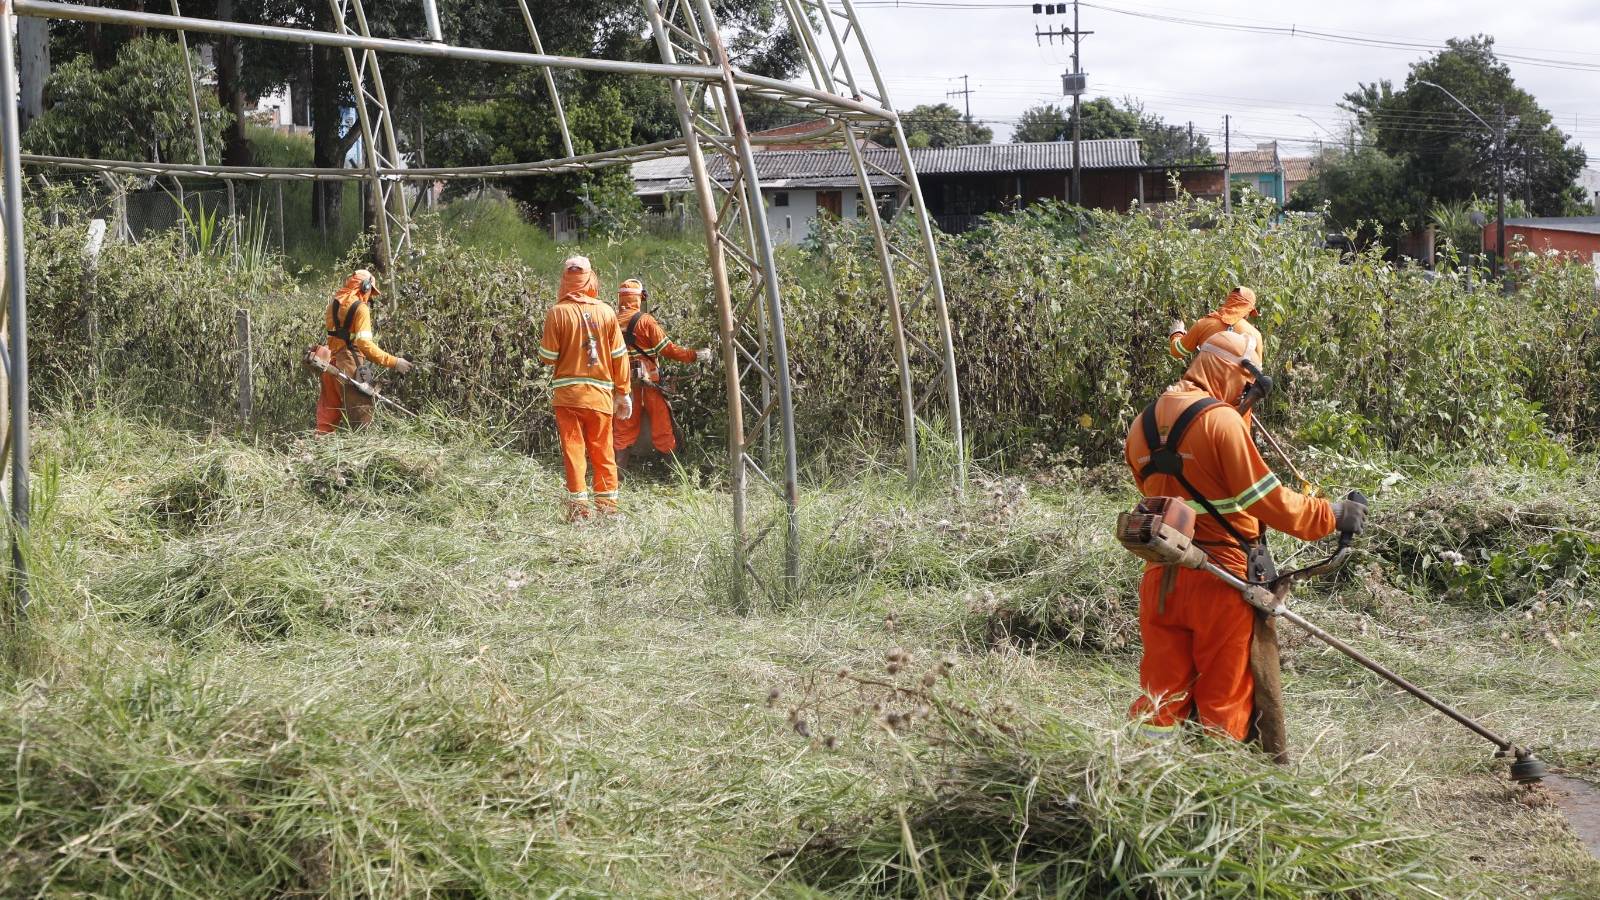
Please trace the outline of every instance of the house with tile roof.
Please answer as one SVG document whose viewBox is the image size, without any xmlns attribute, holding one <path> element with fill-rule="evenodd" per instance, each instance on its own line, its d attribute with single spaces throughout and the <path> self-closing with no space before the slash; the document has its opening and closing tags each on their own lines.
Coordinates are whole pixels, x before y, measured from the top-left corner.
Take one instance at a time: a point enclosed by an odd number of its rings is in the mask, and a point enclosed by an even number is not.
<svg viewBox="0 0 1600 900">
<path fill-rule="evenodd" d="M 1254 151 L 1235 151 L 1228 154 L 1225 162 L 1229 175 L 1230 188 L 1248 188 L 1272 199 L 1281 206 L 1287 201 L 1284 164 L 1279 155 L 1277 141 L 1258 144 Z"/>
</svg>

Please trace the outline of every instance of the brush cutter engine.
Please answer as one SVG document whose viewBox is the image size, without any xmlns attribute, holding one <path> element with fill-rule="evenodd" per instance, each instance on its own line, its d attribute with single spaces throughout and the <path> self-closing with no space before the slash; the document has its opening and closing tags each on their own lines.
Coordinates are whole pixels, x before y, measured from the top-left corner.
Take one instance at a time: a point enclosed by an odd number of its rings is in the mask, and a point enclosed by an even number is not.
<svg viewBox="0 0 1600 900">
<path fill-rule="evenodd" d="M 1202 548 L 1194 544 L 1195 513 L 1184 500 L 1172 497 L 1146 497 L 1132 511 L 1119 514 L 1116 531 L 1117 540 L 1133 555 L 1157 565 L 1201 568 L 1208 559 Z"/>
</svg>

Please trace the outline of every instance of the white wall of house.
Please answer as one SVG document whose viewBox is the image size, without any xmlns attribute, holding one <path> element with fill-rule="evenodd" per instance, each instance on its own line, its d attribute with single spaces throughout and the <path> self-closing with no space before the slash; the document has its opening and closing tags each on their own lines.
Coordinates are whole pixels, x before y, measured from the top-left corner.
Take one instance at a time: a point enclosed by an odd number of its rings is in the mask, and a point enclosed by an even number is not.
<svg viewBox="0 0 1600 900">
<path fill-rule="evenodd" d="M 763 188 L 766 210 L 771 238 L 774 244 L 799 244 L 806 240 L 818 215 L 817 190 L 809 188 Z M 840 211 L 842 218 L 853 219 L 858 215 L 858 190 L 845 188 L 838 191 L 841 196 Z"/>
</svg>

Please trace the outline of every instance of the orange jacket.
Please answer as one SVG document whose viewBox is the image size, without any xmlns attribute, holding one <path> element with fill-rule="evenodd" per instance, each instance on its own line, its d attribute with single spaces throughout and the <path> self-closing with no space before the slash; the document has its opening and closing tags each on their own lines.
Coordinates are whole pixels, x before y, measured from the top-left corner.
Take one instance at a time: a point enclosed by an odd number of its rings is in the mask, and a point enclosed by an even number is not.
<svg viewBox="0 0 1600 900">
<path fill-rule="evenodd" d="M 653 315 L 640 309 L 636 298 L 631 304 L 624 298 L 619 312 L 620 324 L 625 336 L 631 322 L 634 346 L 628 349 L 629 358 L 641 367 L 646 381 L 652 383 L 659 382 L 659 358 L 663 357 L 681 363 L 692 363 L 696 361 L 695 351 L 672 343 L 664 329 Z"/>
<path fill-rule="evenodd" d="M 1169 354 L 1175 359 L 1186 360 L 1212 336 L 1222 331 L 1231 330 L 1255 339 L 1255 346 L 1262 347 L 1261 333 L 1247 320 L 1258 314 L 1256 296 L 1250 288 L 1238 287 L 1231 292 L 1221 307 L 1198 320 L 1191 329 L 1177 331 L 1170 335 L 1168 345 Z"/>
<path fill-rule="evenodd" d="M 592 271 L 563 273 L 560 299 L 547 313 L 538 353 L 542 363 L 554 366 L 552 406 L 586 408 L 610 415 L 614 408 L 613 395 L 630 393 L 630 377 L 626 350 L 616 315 L 608 305 L 598 301 L 598 281 Z"/>
<path fill-rule="evenodd" d="M 1184 460 L 1184 475 L 1247 540 L 1260 536 L 1262 524 L 1307 541 L 1322 538 L 1336 530 L 1330 502 L 1300 494 L 1283 487 L 1257 451 L 1244 420 L 1232 406 L 1246 385 L 1247 377 L 1239 365 L 1202 349 L 1179 383 L 1167 389 L 1155 404 L 1156 427 L 1163 440 L 1178 417 L 1192 404 L 1209 397 L 1222 401 L 1196 418 L 1184 436 L 1178 449 Z M 1197 513 L 1196 536 L 1222 567 L 1243 574 L 1246 558 L 1228 531 L 1202 508 L 1173 476 L 1156 473 L 1145 479 L 1140 474 L 1152 455 L 1144 435 L 1141 415 L 1129 430 L 1124 457 L 1143 496 L 1171 496 L 1189 499 Z M 1210 341 L 1230 354 L 1242 355 L 1247 348 L 1244 336 L 1223 332 Z"/>
<path fill-rule="evenodd" d="M 362 279 L 361 273 L 350 275 L 341 289 L 336 292 L 333 300 L 325 311 L 325 327 L 329 334 L 327 343 L 331 353 L 336 353 L 353 344 L 354 350 L 367 359 L 386 368 L 392 368 L 396 363 L 397 358 L 383 350 L 374 340 L 372 317 L 369 303 L 361 295 L 360 286 Z M 348 315 L 350 342 L 331 334 L 346 320 Z M 353 303 L 356 307 L 352 314 L 350 310 Z"/>
</svg>

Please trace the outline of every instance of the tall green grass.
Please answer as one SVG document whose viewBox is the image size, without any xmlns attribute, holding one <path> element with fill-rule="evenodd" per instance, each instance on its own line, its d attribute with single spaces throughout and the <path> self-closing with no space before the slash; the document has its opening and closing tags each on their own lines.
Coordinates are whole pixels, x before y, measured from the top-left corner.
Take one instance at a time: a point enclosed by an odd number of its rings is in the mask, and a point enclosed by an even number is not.
<svg viewBox="0 0 1600 900">
<path fill-rule="evenodd" d="M 1286 636 L 1294 765 L 1282 770 L 1205 739 L 1153 747 L 1136 742 L 1122 720 L 1134 690 L 1132 562 L 1110 541 L 1105 524 L 1126 498 L 1096 473 L 1067 469 L 1048 479 L 984 479 L 965 500 L 906 488 L 891 461 L 834 454 L 802 507 L 802 589 L 785 605 L 728 606 L 727 499 L 689 470 L 671 481 L 626 481 L 623 518 L 580 528 L 562 524 L 556 457 L 497 450 L 494 435 L 445 418 L 381 422 L 367 433 L 258 442 L 165 427 L 141 416 L 138 404 L 112 393 L 92 409 L 62 409 L 41 425 L 35 452 L 52 471 L 29 635 L 31 666 L 0 686 L 0 894 L 106 896 L 630 896 L 1307 896 L 1497 896 L 1595 888 L 1600 875 L 1546 809 L 1522 802 L 1477 740 L 1390 693 L 1347 662 Z M 1305 613 L 1579 772 L 1595 766 L 1594 619 L 1566 621 L 1553 648 L 1538 621 L 1502 614 L 1486 603 L 1440 603 L 1408 579 L 1374 580 L 1359 564 L 1349 582 L 1297 598 Z M 1379 552 L 1421 553 L 1438 539 L 1431 523 L 1404 517 L 1460 483 L 1517 479 L 1502 469 L 1492 475 L 1445 472 L 1394 495 L 1397 519 L 1377 521 Z M 838 670 L 926 693 L 931 701 L 855 688 Z M 803 737 L 784 711 L 792 704 L 809 722 Z"/>
</svg>

